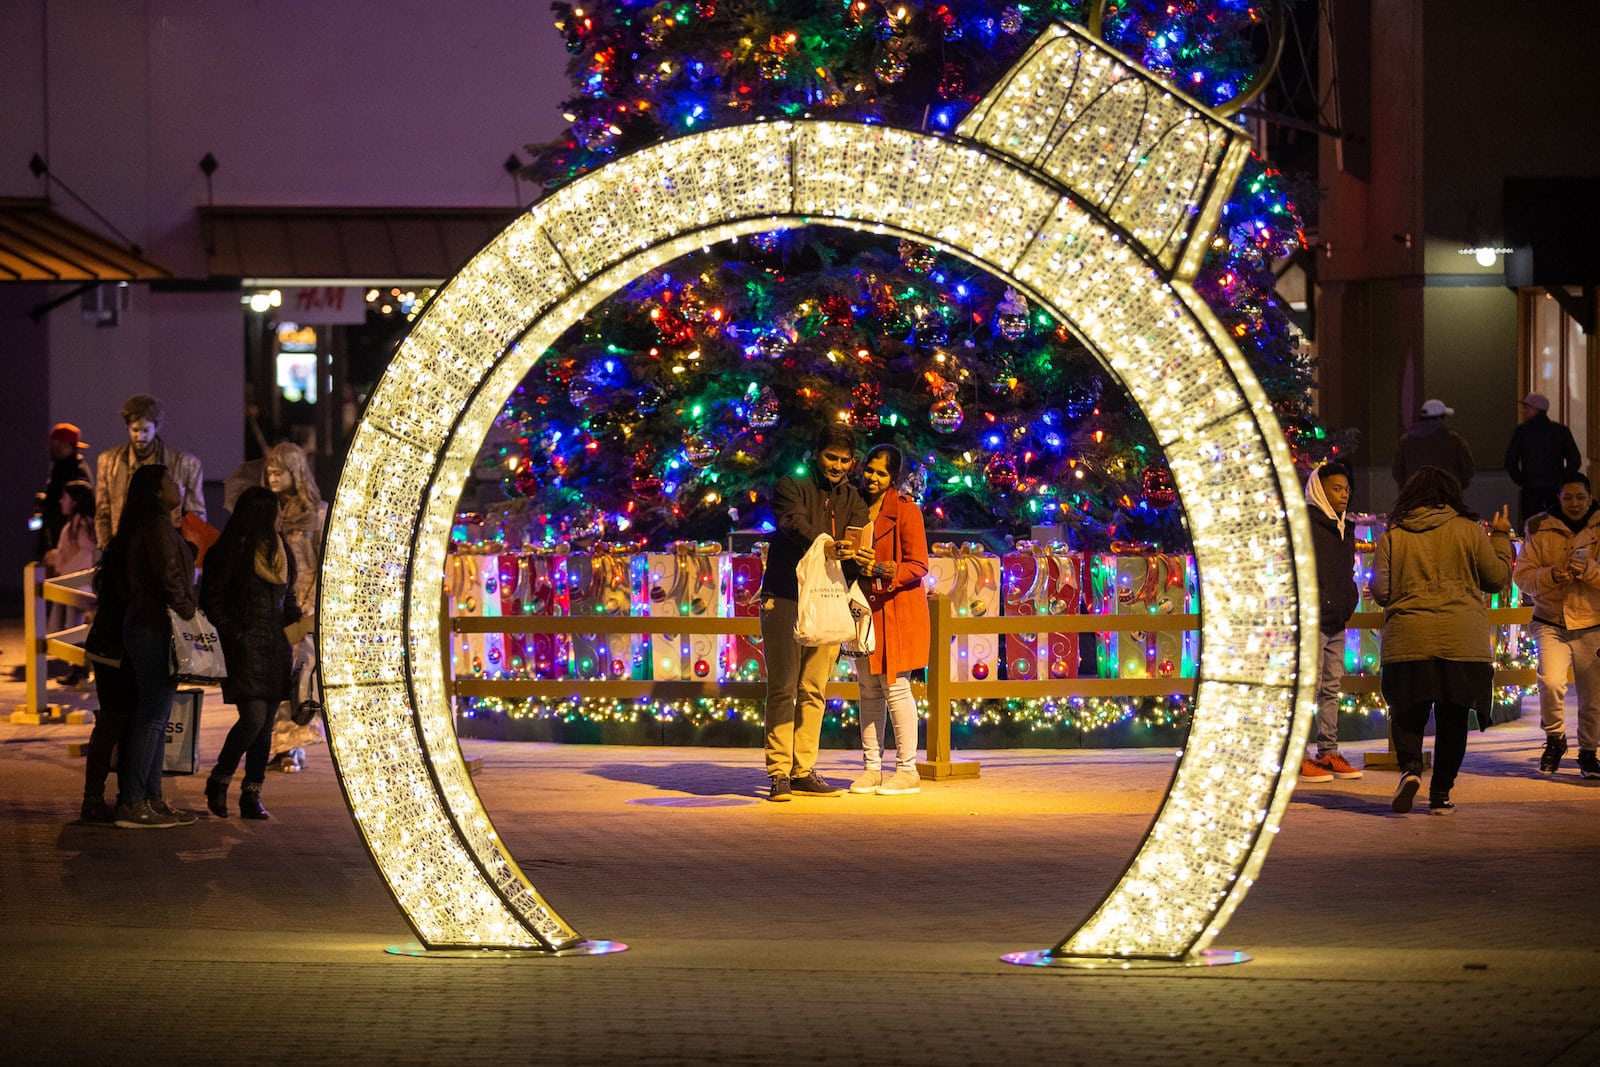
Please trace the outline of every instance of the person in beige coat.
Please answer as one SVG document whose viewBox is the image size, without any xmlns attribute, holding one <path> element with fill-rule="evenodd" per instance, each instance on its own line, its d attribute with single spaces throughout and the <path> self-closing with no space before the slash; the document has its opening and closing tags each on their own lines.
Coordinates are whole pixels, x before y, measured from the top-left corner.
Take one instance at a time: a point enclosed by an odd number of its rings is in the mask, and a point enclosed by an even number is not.
<svg viewBox="0 0 1600 1067">
<path fill-rule="evenodd" d="M 1372 596 L 1386 611 L 1381 637 L 1381 689 L 1390 714 L 1392 740 L 1402 775 L 1391 805 L 1396 813 L 1409 812 L 1421 782 L 1423 734 L 1431 711 L 1436 730 L 1433 776 L 1430 783 L 1430 812 L 1446 816 L 1455 810 L 1449 796 L 1465 755 L 1469 708 L 1487 716 L 1492 709 L 1493 645 L 1485 595 L 1506 589 L 1511 577 L 1510 523 L 1506 507 L 1495 514 L 1488 537 L 1462 500 L 1460 485 L 1451 473 L 1426 465 L 1411 475 L 1400 491 L 1386 531 L 1378 543 L 1372 583 Z"/>
<path fill-rule="evenodd" d="M 96 508 L 95 516 L 96 544 L 106 546 L 118 528 L 132 474 L 141 467 L 152 464 L 165 465 L 178 488 L 180 501 L 177 509 L 185 516 L 192 514 L 202 521 L 207 517 L 202 489 L 203 475 L 201 461 L 195 456 L 166 444 L 158 433 L 165 417 L 164 407 L 159 399 L 145 393 L 128 398 L 120 410 L 128 430 L 129 443 L 100 453 L 95 480 Z"/>
<path fill-rule="evenodd" d="M 1547 737 L 1539 765 L 1540 772 L 1554 775 L 1567 748 L 1564 707 L 1569 669 L 1576 683 L 1579 707 L 1579 770 L 1584 778 L 1600 778 L 1600 762 L 1595 751 L 1600 743 L 1600 558 L 1600 506 L 1595 503 L 1587 477 L 1570 472 L 1559 490 L 1557 510 L 1538 514 L 1528 519 L 1523 548 L 1512 577 L 1532 602 L 1533 612 L 1532 632 L 1539 650 L 1538 684 L 1542 726 Z"/>
</svg>

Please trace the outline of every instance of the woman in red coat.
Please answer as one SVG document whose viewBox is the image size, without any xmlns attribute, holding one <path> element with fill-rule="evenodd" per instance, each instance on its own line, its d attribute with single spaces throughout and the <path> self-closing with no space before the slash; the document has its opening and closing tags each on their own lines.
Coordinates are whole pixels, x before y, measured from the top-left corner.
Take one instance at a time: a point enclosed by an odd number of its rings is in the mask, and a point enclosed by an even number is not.
<svg viewBox="0 0 1600 1067">
<path fill-rule="evenodd" d="M 916 765 L 918 711 L 910 687 L 910 673 L 928 665 L 930 634 L 929 608 L 923 580 L 929 569 L 923 515 L 914 503 L 894 489 L 904 464 L 900 451 L 891 445 L 877 445 L 868 452 L 862 476 L 862 491 L 871 517 L 874 547 L 872 561 L 861 563 L 877 641 L 870 655 L 857 657 L 856 667 L 860 690 L 859 712 L 866 771 L 851 784 L 851 793 L 898 795 L 920 793 L 920 777 Z M 882 766 L 882 736 L 886 717 L 892 717 L 898 759 L 893 775 L 886 775 Z"/>
</svg>

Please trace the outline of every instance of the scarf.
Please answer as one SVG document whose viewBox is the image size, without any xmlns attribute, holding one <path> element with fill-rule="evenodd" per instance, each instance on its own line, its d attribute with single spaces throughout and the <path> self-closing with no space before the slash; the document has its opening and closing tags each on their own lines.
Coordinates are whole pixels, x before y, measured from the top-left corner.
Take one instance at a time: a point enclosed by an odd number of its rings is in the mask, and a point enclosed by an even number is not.
<svg viewBox="0 0 1600 1067">
<path fill-rule="evenodd" d="M 1346 513 L 1335 514 L 1323 488 L 1321 480 L 1315 469 L 1308 477 L 1306 485 L 1306 495 L 1308 502 L 1317 508 L 1336 524 L 1340 539 L 1344 539 L 1345 531 Z"/>
<path fill-rule="evenodd" d="M 287 583 L 288 573 L 287 555 L 280 537 L 274 536 L 271 542 L 259 545 L 254 554 L 254 573 L 263 580 L 274 585 L 283 585 Z"/>
<path fill-rule="evenodd" d="M 1590 506 L 1583 516 L 1576 520 L 1568 518 L 1559 506 L 1552 510 L 1552 514 L 1563 522 L 1574 535 L 1580 533 L 1587 525 L 1597 509 L 1600 509 L 1600 502 L 1592 501 Z"/>
</svg>

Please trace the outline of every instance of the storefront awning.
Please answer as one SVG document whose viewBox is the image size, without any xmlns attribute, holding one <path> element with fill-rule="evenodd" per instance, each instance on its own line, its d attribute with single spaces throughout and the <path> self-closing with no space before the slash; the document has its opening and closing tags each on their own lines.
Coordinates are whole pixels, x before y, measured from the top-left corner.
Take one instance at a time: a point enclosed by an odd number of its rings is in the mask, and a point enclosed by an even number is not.
<svg viewBox="0 0 1600 1067">
<path fill-rule="evenodd" d="M 214 277 L 238 277 L 252 283 L 284 282 L 365 283 L 402 281 L 437 282 L 450 276 L 519 213 L 512 208 L 274 207 L 202 207 L 202 230 L 207 249 L 209 272 Z"/>
<path fill-rule="evenodd" d="M 136 249 L 116 243 L 56 213 L 45 199 L 0 198 L 0 282 L 81 282 L 150 281 L 171 278 L 171 272 L 144 258 Z"/>
</svg>

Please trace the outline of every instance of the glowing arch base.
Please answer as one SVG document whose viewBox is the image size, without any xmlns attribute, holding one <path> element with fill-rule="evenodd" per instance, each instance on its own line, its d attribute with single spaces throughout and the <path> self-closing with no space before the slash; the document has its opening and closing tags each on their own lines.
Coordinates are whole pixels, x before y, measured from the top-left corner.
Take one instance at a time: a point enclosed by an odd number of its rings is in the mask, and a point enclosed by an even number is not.
<svg viewBox="0 0 1600 1067">
<path fill-rule="evenodd" d="M 594 305 L 636 277 L 705 244 L 783 226 L 829 223 L 907 236 L 961 256 L 1025 292 L 1070 326 L 1129 391 L 1165 450 L 1192 528 L 1202 599 L 1202 646 L 1191 736 L 1163 804 L 1129 868 L 1091 915 L 1048 954 L 1052 958 L 1197 960 L 1245 894 L 1287 804 L 1312 715 L 1317 598 L 1306 521 L 1290 456 L 1267 401 L 1235 346 L 1189 285 L 1247 149 L 1239 132 L 1073 27 L 1053 26 L 950 138 L 867 124 L 806 121 L 751 125 L 688 136 L 625 157 L 557 191 L 516 220 L 439 292 L 404 342 L 366 409 L 334 500 L 322 579 L 320 639 L 330 747 L 349 805 L 373 859 L 423 946 L 564 951 L 585 943 L 538 894 L 501 843 L 465 771 L 444 692 L 437 601 L 454 506 L 491 421 L 539 354 Z"/>
</svg>

